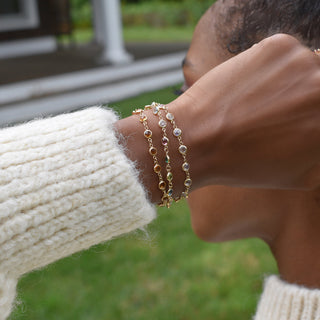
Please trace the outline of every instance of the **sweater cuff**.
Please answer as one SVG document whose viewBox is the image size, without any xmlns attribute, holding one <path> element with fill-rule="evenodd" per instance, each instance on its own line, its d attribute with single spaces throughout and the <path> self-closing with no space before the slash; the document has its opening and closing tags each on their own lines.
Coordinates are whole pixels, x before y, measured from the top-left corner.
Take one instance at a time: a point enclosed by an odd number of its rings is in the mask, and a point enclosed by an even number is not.
<svg viewBox="0 0 320 320">
<path fill-rule="evenodd" d="M 258 306 L 256 315 L 254 319 L 257 320 L 285 320 L 320 319 L 320 289 L 309 289 L 296 285 L 287 283 L 283 281 L 276 276 L 272 276 L 266 279 L 263 293 Z"/>
<path fill-rule="evenodd" d="M 109 239 L 145 226 L 155 218 L 155 210 L 148 200 L 142 186 L 138 180 L 138 175 L 133 165 L 124 154 L 113 130 L 113 124 L 118 119 L 112 111 L 99 108 L 90 108 L 85 110 L 25 124 L 17 127 L 0 130 L 0 272 L 7 273 L 14 278 L 73 253 Z"/>
<path fill-rule="evenodd" d="M 16 292 L 16 288 L 17 280 L 15 279 L 10 278 L 5 275 L 0 273 L 0 320 L 2 320 L 6 319 L 9 315 L 11 311 L 12 304 L 15 298 Z"/>
</svg>

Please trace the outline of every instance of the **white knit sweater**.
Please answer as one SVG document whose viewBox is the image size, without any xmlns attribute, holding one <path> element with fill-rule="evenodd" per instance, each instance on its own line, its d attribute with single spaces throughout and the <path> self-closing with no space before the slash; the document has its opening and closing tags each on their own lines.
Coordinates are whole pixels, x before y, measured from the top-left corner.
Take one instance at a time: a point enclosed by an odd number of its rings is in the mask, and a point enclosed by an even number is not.
<svg viewBox="0 0 320 320">
<path fill-rule="evenodd" d="M 271 276 L 266 280 L 264 290 L 258 306 L 257 312 L 254 320 L 320 320 L 320 290 L 316 289 L 312 290 L 295 285 L 286 283 L 282 281 L 276 276 Z"/>
<path fill-rule="evenodd" d="M 113 123 L 118 119 L 112 112 L 97 108 L 92 108 L 87 110 L 30 123 L 0 131 L 0 320 L 4 319 L 9 315 L 14 299 L 17 279 L 23 274 L 78 251 L 148 224 L 155 216 L 155 208 L 147 201 L 143 187 L 139 184 L 134 167 L 123 153 L 113 132 Z"/>
<path fill-rule="evenodd" d="M 117 119 L 113 112 L 97 108 L 91 108 L 83 111 L 29 123 L 17 127 L 0 130 L 0 320 L 4 320 L 10 314 L 14 300 L 17 280 L 23 274 L 78 251 L 148 224 L 155 216 L 155 209 L 148 201 L 144 191 L 137 178 L 137 174 L 132 163 L 126 158 L 113 132 L 113 124 Z M 305 289 L 283 283 L 277 277 L 272 277 L 267 280 L 264 293 L 260 302 L 255 320 L 320 320 L 320 291 Z"/>
</svg>

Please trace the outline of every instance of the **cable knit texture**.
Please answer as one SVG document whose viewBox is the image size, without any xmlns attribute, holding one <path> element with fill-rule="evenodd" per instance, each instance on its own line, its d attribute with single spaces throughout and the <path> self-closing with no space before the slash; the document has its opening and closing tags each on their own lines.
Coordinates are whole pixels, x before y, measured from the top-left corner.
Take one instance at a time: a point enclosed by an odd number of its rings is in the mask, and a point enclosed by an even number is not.
<svg viewBox="0 0 320 320">
<path fill-rule="evenodd" d="M 266 279 L 264 291 L 259 303 L 255 320 L 320 320 L 320 290 L 316 289 L 312 290 L 302 287 L 284 282 L 274 275 Z"/>
<path fill-rule="evenodd" d="M 17 279 L 23 274 L 93 245 L 144 226 L 155 218 L 155 210 L 146 198 L 144 190 L 138 181 L 134 166 L 125 156 L 113 132 L 113 123 L 118 119 L 112 111 L 98 108 L 91 108 L 86 110 L 28 123 L 17 127 L 0 130 L 0 320 L 5 319 L 10 313 L 14 299 Z"/>
</svg>

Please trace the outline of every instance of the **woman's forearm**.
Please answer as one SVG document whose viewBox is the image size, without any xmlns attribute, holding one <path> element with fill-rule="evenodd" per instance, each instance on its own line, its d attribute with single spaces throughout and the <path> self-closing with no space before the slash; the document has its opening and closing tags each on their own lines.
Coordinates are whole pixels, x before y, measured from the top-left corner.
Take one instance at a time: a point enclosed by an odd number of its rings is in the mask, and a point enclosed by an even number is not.
<svg viewBox="0 0 320 320">
<path fill-rule="evenodd" d="M 277 35 L 263 41 L 252 48 L 210 71 L 197 82 L 183 95 L 167 106 L 174 113 L 189 149 L 188 153 L 194 189 L 209 184 L 221 184 L 235 186 L 294 189 L 311 189 L 317 187 L 320 181 L 320 111 L 320 57 L 303 46 L 295 39 L 286 35 Z M 152 162 L 148 154 L 148 147 L 143 136 L 143 128 L 135 116 L 118 122 L 117 127 L 126 138 L 127 156 L 136 161 L 141 172 L 141 177 L 154 202 L 158 201 L 161 194 L 156 187 L 156 178 L 152 171 Z M 150 119 L 155 139 L 160 141 L 161 132 L 151 114 Z M 181 185 L 182 177 L 176 172 L 177 185 Z"/>
</svg>

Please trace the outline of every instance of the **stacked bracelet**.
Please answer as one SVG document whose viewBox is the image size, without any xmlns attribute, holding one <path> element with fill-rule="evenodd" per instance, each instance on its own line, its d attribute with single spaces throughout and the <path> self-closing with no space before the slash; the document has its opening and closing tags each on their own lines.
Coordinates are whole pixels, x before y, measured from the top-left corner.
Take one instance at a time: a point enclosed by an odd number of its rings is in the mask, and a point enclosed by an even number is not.
<svg viewBox="0 0 320 320">
<path fill-rule="evenodd" d="M 166 183 L 163 179 L 161 172 L 161 167 L 158 161 L 157 156 L 157 149 L 154 147 L 152 137 L 152 132 L 149 127 L 147 121 L 147 117 L 144 113 L 142 109 L 137 109 L 133 111 L 133 114 L 135 114 L 139 115 L 139 121 L 143 124 L 144 128 L 144 135 L 148 142 L 149 146 L 149 153 L 152 157 L 153 158 L 154 168 L 153 167 L 154 172 L 158 175 L 159 180 L 158 187 L 162 192 L 163 193 L 162 200 L 162 204 L 160 205 L 164 205 L 168 206 L 166 199 L 167 198 L 166 187 Z"/>
<path fill-rule="evenodd" d="M 170 165 L 169 146 L 169 140 L 166 133 L 166 129 L 167 123 L 163 118 L 160 109 L 159 111 L 155 113 L 155 108 L 153 112 L 153 113 L 158 115 L 159 119 L 159 120 L 158 124 L 162 131 L 163 135 L 161 141 L 162 146 L 163 144 L 165 154 L 166 172 L 166 176 L 168 183 L 168 191 L 167 189 L 168 202 L 171 204 L 173 201 L 172 194 L 173 196 L 173 178 L 172 169 Z"/>
<path fill-rule="evenodd" d="M 179 198 L 174 199 L 176 202 L 182 198 L 187 198 L 192 184 L 192 182 L 189 171 L 190 167 L 186 156 L 187 152 L 187 148 L 184 144 L 182 138 L 182 130 L 177 127 L 173 114 L 169 112 L 166 106 L 155 102 L 150 105 L 146 105 L 144 109 L 138 109 L 133 111 L 133 114 L 139 115 L 139 119 L 144 127 L 144 133 L 149 145 L 149 152 L 153 159 L 154 167 L 154 172 L 158 175 L 159 181 L 158 187 L 163 193 L 160 206 L 165 206 L 169 208 L 173 201 L 173 175 L 170 163 L 169 148 L 169 139 L 167 135 L 167 120 L 170 122 L 173 128 L 173 135 L 178 139 L 179 145 L 178 150 L 183 159 L 182 168 L 185 174 L 184 186 L 184 190 Z M 147 122 L 147 117 L 143 110 L 152 110 L 154 115 L 159 117 L 159 121 L 158 124 L 162 131 L 161 143 L 164 149 L 165 159 L 166 176 L 168 184 L 168 188 L 166 188 L 167 185 L 162 176 L 160 165 L 157 158 L 157 149 L 154 147 L 152 139 L 152 133 Z M 165 113 L 165 119 L 162 115 L 162 109 Z"/>
<path fill-rule="evenodd" d="M 187 146 L 183 143 L 182 136 L 182 131 L 181 129 L 177 127 L 174 116 L 172 113 L 170 113 L 165 105 L 163 105 L 163 109 L 164 109 L 166 114 L 166 118 L 171 122 L 173 129 L 173 135 L 177 138 L 179 143 L 179 147 L 178 149 L 183 159 L 182 169 L 185 173 L 185 178 L 184 183 L 185 189 L 183 193 L 182 191 L 181 198 L 187 198 L 192 184 L 192 181 L 190 175 L 190 166 L 187 160 Z"/>
</svg>

